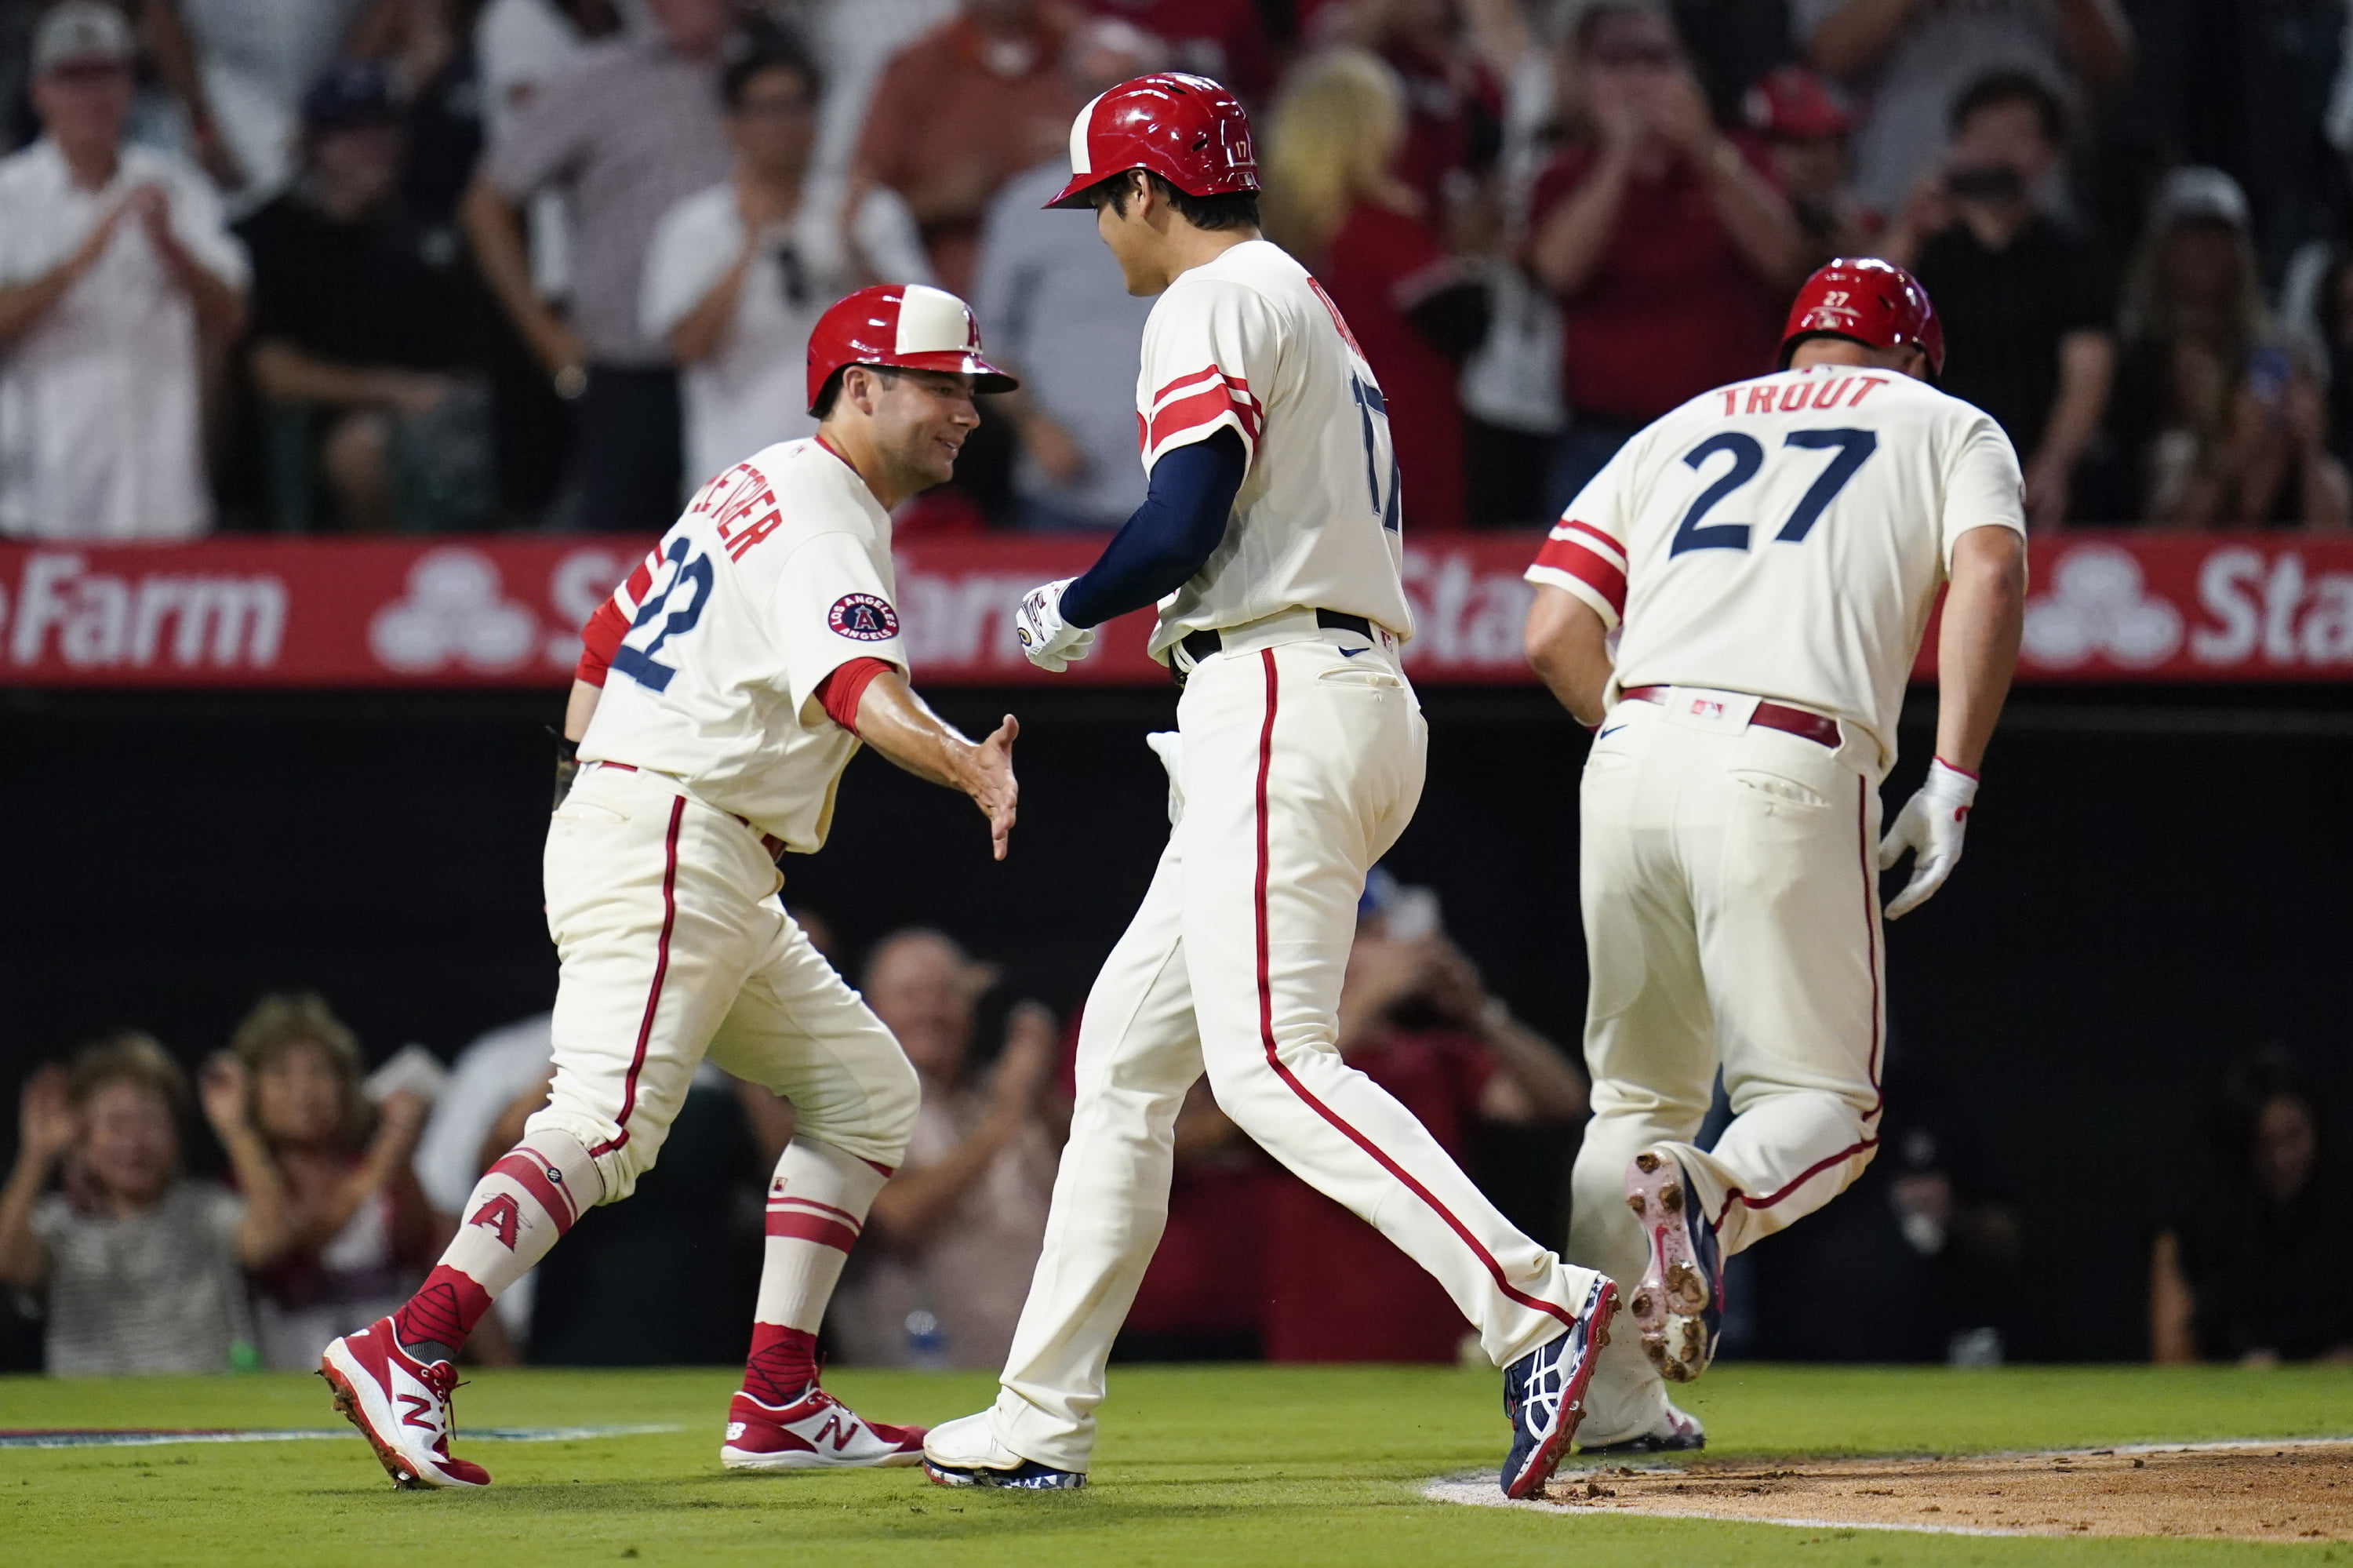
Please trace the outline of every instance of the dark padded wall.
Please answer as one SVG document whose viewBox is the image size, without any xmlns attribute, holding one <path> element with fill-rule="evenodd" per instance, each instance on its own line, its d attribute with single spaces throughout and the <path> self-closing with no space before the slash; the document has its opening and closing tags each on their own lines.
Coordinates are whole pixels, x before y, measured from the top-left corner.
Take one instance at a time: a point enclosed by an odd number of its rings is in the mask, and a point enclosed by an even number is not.
<svg viewBox="0 0 2353 1568">
<path fill-rule="evenodd" d="M 2353 894 L 2353 693 L 2023 695 L 1997 747 L 1966 861 L 1944 895 L 1889 934 L 1894 1049 L 1916 1054 L 1981 1122 L 2026 1217 L 2030 1254 L 2018 1352 L 2067 1360 L 2141 1354 L 2146 1236 L 2188 1172 L 2201 1097 L 2232 1055 L 2267 1040 L 2287 1043 L 2346 1099 Z M 482 1030 L 546 1005 L 554 969 L 539 916 L 538 863 L 553 696 L 56 696 L 0 697 L 0 821 L 6 822 L 9 896 L 0 903 L 0 1142 L 13 1146 L 15 1086 L 27 1065 L 104 1024 L 140 1023 L 191 1060 L 216 1045 L 259 988 L 302 983 L 324 990 L 378 1055 L 413 1039 L 446 1054 Z M 972 808 L 861 755 L 844 785 L 833 842 L 821 856 L 788 863 L 789 895 L 828 913 L 853 953 L 897 923 L 937 923 L 1008 967 L 1012 991 L 1073 1004 L 1143 889 L 1162 841 L 1164 783 L 1141 735 L 1173 721 L 1172 694 L 950 695 L 940 705 L 973 730 L 1009 705 L 1022 713 L 1023 820 L 1009 863 L 994 865 Z M 1523 1015 L 1574 1044 L 1585 969 L 1575 896 L 1575 779 L 1585 737 L 1535 694 L 1433 691 L 1430 786 L 1393 869 L 1441 891 L 1448 924 Z M 1891 798 L 1915 783 L 1929 747 L 1924 713 L 1908 729 Z"/>
</svg>

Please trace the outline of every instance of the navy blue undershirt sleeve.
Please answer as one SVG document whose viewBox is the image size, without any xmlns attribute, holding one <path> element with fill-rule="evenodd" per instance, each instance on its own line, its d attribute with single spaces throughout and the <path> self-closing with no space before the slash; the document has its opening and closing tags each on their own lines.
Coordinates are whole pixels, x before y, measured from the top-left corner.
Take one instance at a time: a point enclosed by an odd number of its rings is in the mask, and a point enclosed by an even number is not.
<svg viewBox="0 0 2353 1568">
<path fill-rule="evenodd" d="M 1092 627 L 1164 599 L 1200 571 L 1224 537 L 1235 498 L 1247 473 L 1247 456 L 1238 432 L 1226 427 L 1204 440 L 1168 450 L 1153 468 L 1146 500 L 1115 535 L 1093 566 L 1065 590 L 1060 606 L 1064 620 L 1074 626 Z"/>
</svg>

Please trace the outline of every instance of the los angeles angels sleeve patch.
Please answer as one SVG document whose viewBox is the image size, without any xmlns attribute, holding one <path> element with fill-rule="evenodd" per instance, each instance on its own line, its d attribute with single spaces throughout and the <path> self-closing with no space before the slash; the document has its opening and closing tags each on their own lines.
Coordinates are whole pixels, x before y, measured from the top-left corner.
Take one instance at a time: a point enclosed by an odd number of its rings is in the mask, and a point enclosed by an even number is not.
<svg viewBox="0 0 2353 1568">
<path fill-rule="evenodd" d="M 895 612 L 890 602 L 874 594 L 860 592 L 845 595 L 834 602 L 828 614 L 828 623 L 831 630 L 844 637 L 861 641 L 881 641 L 896 637 L 900 630 Z"/>
</svg>

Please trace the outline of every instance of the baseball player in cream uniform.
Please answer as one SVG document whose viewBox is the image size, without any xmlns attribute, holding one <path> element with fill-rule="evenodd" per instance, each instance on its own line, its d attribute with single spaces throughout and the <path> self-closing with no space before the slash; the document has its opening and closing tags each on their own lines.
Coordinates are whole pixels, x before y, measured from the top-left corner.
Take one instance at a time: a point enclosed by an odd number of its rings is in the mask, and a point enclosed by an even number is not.
<svg viewBox="0 0 2353 1568">
<path fill-rule="evenodd" d="M 1366 874 L 1408 824 L 1423 784 L 1425 726 L 1397 653 L 1413 626 L 1401 585 L 1396 471 L 1378 386 L 1337 311 L 1299 263 L 1256 235 L 1255 170 L 1241 108 L 1214 81 L 1166 73 L 1124 83 L 1082 109 L 1072 132 L 1073 177 L 1055 205 L 1091 207 L 1133 294 L 1162 294 L 1146 324 L 1137 424 L 1149 497 L 1087 575 L 1030 593 L 1018 629 L 1030 659 L 1059 671 L 1111 616 L 1159 602 L 1150 649 L 1185 681 L 1176 736 L 1155 737 L 1170 771 L 1172 832 L 1148 894 L 1090 993 L 1077 1049 L 1077 1104 L 1039 1263 L 993 1408 L 933 1430 L 926 1467 L 942 1484 L 1060 1489 L 1084 1480 L 1107 1355 L 1163 1229 L 1170 1184 L 1173 1122 L 1187 1089 L 1205 1071 L 1224 1113 L 1302 1178 L 1378 1227 L 1443 1284 L 1505 1377 L 1515 1437 L 1503 1480 L 1514 1497 L 1540 1489 L 1575 1429 L 1585 1379 L 1615 1305 L 1615 1287 L 1517 1233 L 1412 1116 L 1334 1049 L 1340 988 Z"/>
<path fill-rule="evenodd" d="M 456 1351 L 495 1296 L 536 1264 L 588 1206 L 625 1199 L 655 1158 L 703 1057 L 794 1102 L 797 1128 L 769 1188 L 765 1262 L 744 1381 L 731 1404 L 722 1459 L 730 1468 L 784 1469 L 914 1464 L 923 1431 L 866 1422 L 818 1386 L 815 1331 L 871 1202 L 902 1155 L 918 1109 L 917 1078 L 896 1042 L 781 907 L 777 856 L 822 847 L 843 768 L 863 741 L 914 773 L 968 794 L 987 816 L 999 859 L 1014 821 L 1013 720 L 976 746 L 934 716 L 909 688 L 895 604 L 889 507 L 948 475 L 976 416 L 972 395 L 1013 385 L 986 362 L 970 313 L 954 295 L 914 285 L 861 290 L 829 309 L 810 337 L 807 387 L 818 434 L 766 448 L 709 482 L 644 562 L 590 620 L 566 732 L 577 737 L 577 778 L 561 781 L 545 853 L 546 916 L 561 959 L 550 1100 L 472 1192 L 455 1241 L 401 1311 L 328 1347 L 321 1371 L 396 1482 L 408 1487 L 485 1486 L 487 1473 L 448 1451 Z"/>
<path fill-rule="evenodd" d="M 1908 274 L 1882 261 L 1836 260 L 1808 281 L 1789 317 L 1780 373 L 1704 393 L 1635 436 L 1570 505 L 1526 575 L 1538 587 L 1526 633 L 1531 662 L 1575 716 L 1599 726 L 1581 783 L 1581 895 L 1591 975 L 1586 1042 L 1594 1110 L 1575 1170 L 1571 1257 L 1638 1283 L 1629 1307 L 1637 1330 L 1603 1353 L 1583 1435 L 1588 1449 L 1697 1447 L 1698 1425 L 1669 1403 L 1662 1382 L 1695 1378 L 1712 1357 L 1722 1306 L 1722 1260 L 1825 1204 L 1864 1170 L 1878 1145 L 1884 1007 L 1878 872 L 1915 852 L 1910 883 L 1884 913 L 1898 917 L 1931 895 L 1951 870 L 2019 645 L 2026 571 L 2020 467 L 2010 443 L 1988 415 L 1936 389 L 1944 344 L 1926 294 Z M 1896 758 L 1896 725 L 1913 661 L 1942 586 L 1936 760 L 1883 842 L 1878 787 Z M 1735 1117 L 1711 1150 L 1694 1147 L 1719 1066 Z"/>
</svg>

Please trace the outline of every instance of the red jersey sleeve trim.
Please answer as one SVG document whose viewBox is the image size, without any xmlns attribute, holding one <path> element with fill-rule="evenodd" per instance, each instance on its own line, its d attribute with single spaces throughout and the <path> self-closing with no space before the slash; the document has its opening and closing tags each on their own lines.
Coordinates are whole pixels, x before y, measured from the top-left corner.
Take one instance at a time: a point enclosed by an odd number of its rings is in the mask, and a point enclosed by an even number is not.
<svg viewBox="0 0 2353 1568">
<path fill-rule="evenodd" d="M 886 661 L 864 656 L 851 659 L 828 673 L 814 693 L 829 719 L 854 736 L 858 734 L 856 720 L 862 694 L 876 676 L 897 668 Z"/>
</svg>

